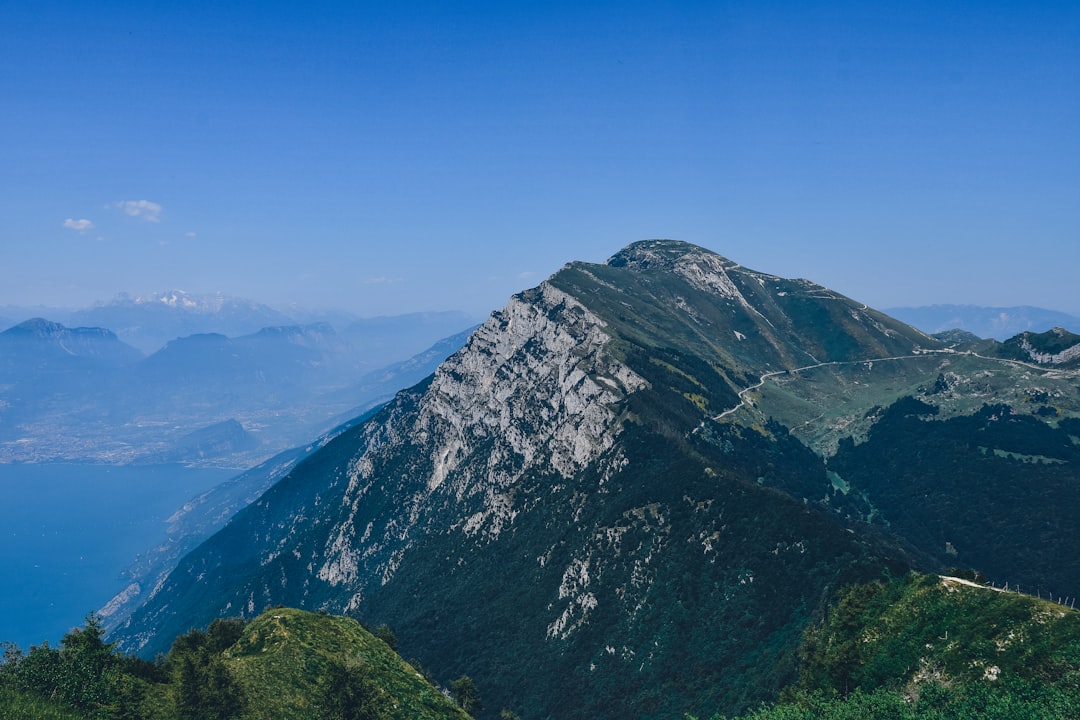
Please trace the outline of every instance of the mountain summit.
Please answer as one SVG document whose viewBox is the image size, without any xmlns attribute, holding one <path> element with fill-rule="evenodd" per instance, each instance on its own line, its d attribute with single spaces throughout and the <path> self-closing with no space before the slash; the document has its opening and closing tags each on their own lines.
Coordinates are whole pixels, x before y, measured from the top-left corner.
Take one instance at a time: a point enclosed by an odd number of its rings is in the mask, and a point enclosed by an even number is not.
<svg viewBox="0 0 1080 720">
<path fill-rule="evenodd" d="M 253 615 L 272 604 L 348 613 L 393 628 L 403 649 L 443 681 L 468 673 L 494 712 L 502 706 L 527 717 L 606 718 L 738 711 L 773 696 L 796 675 L 800 634 L 842 586 L 920 567 L 932 569 L 978 556 L 978 529 L 963 527 L 961 548 L 925 531 L 934 513 L 917 514 L 911 537 L 894 532 L 880 517 L 902 524 L 913 500 L 891 491 L 888 476 L 863 480 L 851 458 L 860 448 L 882 453 L 892 447 L 874 423 L 951 422 L 967 412 L 965 377 L 1007 371 L 1012 364 L 967 354 L 820 285 L 755 272 L 699 247 L 669 240 L 630 244 L 604 264 L 572 263 L 493 314 L 434 374 L 313 454 L 184 560 L 118 633 L 123 646 L 148 654 L 164 649 L 177 632 L 224 614 Z M 1045 444 L 1067 469 L 1076 461 L 1061 441 L 1068 428 L 1046 425 L 1029 409 L 1031 445 L 1000 448 L 992 433 L 981 439 L 987 472 L 1008 460 L 1011 482 L 1026 482 L 1007 452 L 1033 454 Z M 1076 409 L 1076 387 L 1053 401 L 1064 416 Z M 1055 490 L 1064 529 L 1076 527 L 1065 513 L 1077 502 Z M 943 484 L 925 490 L 925 500 L 966 490 Z"/>
<path fill-rule="evenodd" d="M 791 369 L 809 364 L 908 354 L 917 349 L 942 347 L 939 341 L 907 325 L 808 280 L 791 280 L 751 270 L 702 248 L 682 242 L 656 240 L 634 243 L 607 260 L 606 268 L 631 271 L 617 274 L 631 286 L 622 286 L 622 295 L 643 293 L 637 304 L 666 308 L 685 331 L 665 339 L 663 331 L 653 340 L 672 342 L 696 338 L 695 345 L 748 369 Z M 574 284 L 578 273 L 596 276 L 584 263 L 574 263 L 550 281 L 560 287 Z"/>
</svg>

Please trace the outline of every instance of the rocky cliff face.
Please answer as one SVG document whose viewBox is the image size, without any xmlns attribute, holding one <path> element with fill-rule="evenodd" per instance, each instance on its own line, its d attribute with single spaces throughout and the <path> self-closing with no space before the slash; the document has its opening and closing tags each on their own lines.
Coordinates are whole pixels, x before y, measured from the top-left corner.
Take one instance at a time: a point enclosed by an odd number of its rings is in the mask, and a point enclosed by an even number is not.
<svg viewBox="0 0 1080 720">
<path fill-rule="evenodd" d="M 756 415 L 746 392 L 780 373 L 793 382 L 804 369 L 872 365 L 946 350 L 941 342 L 815 284 L 757 273 L 684 243 L 655 241 L 631 245 L 604 265 L 570 264 L 541 286 L 516 296 L 430 377 L 312 455 L 181 563 L 118 635 L 124 647 L 151 654 L 164 648 L 178 631 L 220 615 L 252 615 L 275 603 L 351 613 L 367 622 L 391 624 L 405 657 L 413 657 L 445 682 L 464 673 L 476 680 L 492 718 L 504 706 L 525 717 L 595 718 L 735 711 L 768 698 L 793 677 L 801 632 L 836 587 L 924 562 L 881 529 L 842 519 L 862 512 L 818 457 L 773 419 Z"/>
<path fill-rule="evenodd" d="M 1073 368 L 1080 366 L 1080 337 L 1060 327 L 1055 327 L 1049 331 L 1038 334 L 1027 332 L 1022 333 L 1008 342 L 1005 347 L 1018 345 L 1023 357 L 1041 365 L 1048 365 Z"/>
<path fill-rule="evenodd" d="M 493 540 L 529 503 L 515 492 L 524 475 L 553 473 L 563 481 L 582 471 L 614 446 L 616 409 L 626 395 L 644 386 L 645 381 L 606 351 L 611 338 L 603 331 L 604 322 L 571 297 L 546 284 L 497 312 L 473 334 L 467 346 L 440 367 L 414 408 L 390 422 L 365 426 L 361 452 L 349 463 L 342 503 L 358 512 L 348 513 L 332 527 L 316 576 L 332 586 L 352 593 L 346 609 L 357 609 L 367 587 L 376 581 L 385 586 L 416 544 L 417 536 L 443 529 L 446 516 L 437 509 L 468 506 L 474 512 L 453 518 L 450 529 L 476 541 Z M 380 492 L 404 454 L 408 456 L 408 481 L 398 486 L 403 511 L 388 519 L 364 512 L 369 496 Z M 394 547 L 388 555 L 377 550 Z"/>
</svg>

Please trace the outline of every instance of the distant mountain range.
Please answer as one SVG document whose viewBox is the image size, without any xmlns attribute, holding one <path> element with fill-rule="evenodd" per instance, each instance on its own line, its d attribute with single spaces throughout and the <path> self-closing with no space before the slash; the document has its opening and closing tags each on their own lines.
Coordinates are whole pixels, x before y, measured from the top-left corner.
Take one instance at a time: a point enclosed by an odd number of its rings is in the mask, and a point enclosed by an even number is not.
<svg viewBox="0 0 1080 720">
<path fill-rule="evenodd" d="M 0 332 L 0 462 L 181 462 L 246 467 L 289 447 L 300 445 L 424 376 L 465 341 L 468 324 L 459 314 L 412 315 L 364 321 L 353 319 L 343 335 L 326 323 L 265 327 L 237 338 L 207 331 L 174 339 L 147 357 L 113 333 L 100 327 L 70 327 L 36 317 Z"/>
<path fill-rule="evenodd" d="M 153 353 L 171 340 L 196 334 L 213 333 L 234 337 L 252 334 L 266 327 L 327 323 L 347 338 L 355 335 L 373 349 L 387 348 L 388 356 L 372 356 L 372 362 L 380 365 L 420 351 L 437 338 L 447 336 L 473 323 L 473 319 L 461 312 L 449 311 L 365 318 L 341 311 L 312 311 L 297 307 L 278 309 L 250 300 L 217 294 L 195 295 L 177 289 L 146 295 L 120 294 L 110 301 L 81 309 L 0 307 L 0 330 L 34 317 L 47 317 L 69 326 L 109 328 L 122 340 L 145 353 Z M 991 338 L 1003 341 L 1024 331 L 1043 332 L 1056 327 L 1080 329 L 1080 317 L 1066 312 L 1031 306 L 988 306 L 953 304 L 882 308 L 882 312 L 931 334 L 960 329 L 982 338 Z"/>
<path fill-rule="evenodd" d="M 148 354 L 156 352 L 172 340 L 198 334 L 217 334 L 233 337 L 250 335 L 268 327 L 326 324 L 334 328 L 344 340 L 359 345 L 369 369 L 408 357 L 421 351 L 437 340 L 475 324 L 476 320 L 458 311 L 430 312 L 368 318 L 341 311 L 314 311 L 294 306 L 280 309 L 247 299 L 218 294 L 198 295 L 176 289 L 144 295 L 119 294 L 110 301 L 79 309 L 0 307 L 0 330 L 35 317 L 45 317 L 68 326 L 109 328 L 121 340 Z"/>
<path fill-rule="evenodd" d="M 1080 595 L 1078 468 L 1080 464 L 1080 338 L 1066 330 L 1023 333 L 1004 343 L 956 333 L 938 337 L 814 283 L 768 275 L 686 243 L 658 240 L 631 244 L 602 264 L 574 262 L 489 317 L 433 374 L 283 467 L 266 491 L 140 596 L 128 619 L 112 635 L 123 647 L 153 656 L 189 627 L 223 616 L 253 617 L 278 604 L 349 615 L 392 627 L 404 656 L 417 658 L 440 683 L 467 672 L 486 699 L 479 718 L 495 718 L 503 707 L 523 717 L 579 719 L 733 714 L 775 699 L 800 678 L 836 693 L 888 681 L 898 703 L 952 682 L 993 683 L 1003 667 L 1037 667 L 1033 663 L 985 664 L 1014 644 L 1034 658 L 1048 646 L 1000 628 L 1034 628 L 1047 610 L 1043 602 L 989 604 L 998 594 L 977 586 L 970 612 L 947 599 L 984 579 L 1056 598 Z M 1045 662 L 1053 684 L 1080 671 L 1067 652 Z M 963 575 L 970 580 L 904 580 L 912 569 Z M 918 626 L 933 602 L 932 625 L 895 643 L 906 626 Z M 949 641 L 974 644 L 955 654 Z"/>
<path fill-rule="evenodd" d="M 932 305 L 917 307 L 897 307 L 883 309 L 887 314 L 931 334 L 957 329 L 969 332 L 981 338 L 991 338 L 1002 341 L 1024 332 L 1044 332 L 1056 327 L 1080 330 L 1080 317 L 1062 312 L 1029 306 L 991 307 L 968 305 Z"/>
<path fill-rule="evenodd" d="M 252 301 L 220 295 L 190 295 L 181 291 L 170 291 L 146 296 L 120 295 L 109 302 L 73 312 L 66 318 L 66 322 L 76 325 L 107 327 L 114 330 L 120 338 L 146 352 L 151 353 L 158 350 L 171 340 L 196 334 L 213 333 L 236 337 L 255 333 L 265 327 L 305 324 L 282 312 Z"/>
</svg>

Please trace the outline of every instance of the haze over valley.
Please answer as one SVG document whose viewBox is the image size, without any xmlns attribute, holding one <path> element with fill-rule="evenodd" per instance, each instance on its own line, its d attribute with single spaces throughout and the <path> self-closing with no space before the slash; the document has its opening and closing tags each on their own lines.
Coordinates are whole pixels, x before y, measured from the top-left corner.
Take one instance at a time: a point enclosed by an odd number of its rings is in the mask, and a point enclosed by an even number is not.
<svg viewBox="0 0 1080 720">
<path fill-rule="evenodd" d="M 120 329 L 116 333 L 107 326 L 71 328 L 43 318 L 29 319 L 0 332 L 0 462 L 188 463 L 244 469 L 283 450 L 301 444 L 385 400 L 400 388 L 421 378 L 464 342 L 464 332 L 475 323 L 461 312 L 426 313 L 390 318 L 358 319 L 339 314 L 340 332 L 327 322 L 267 326 L 262 323 L 288 320 L 252 303 L 242 303 L 245 312 L 237 312 L 236 301 L 213 311 L 194 305 L 177 307 L 158 302 L 120 302 L 70 314 L 74 320 L 96 318 Z M 189 334 L 162 340 L 161 332 L 181 330 Z M 146 354 L 132 345 L 158 348 Z"/>
</svg>

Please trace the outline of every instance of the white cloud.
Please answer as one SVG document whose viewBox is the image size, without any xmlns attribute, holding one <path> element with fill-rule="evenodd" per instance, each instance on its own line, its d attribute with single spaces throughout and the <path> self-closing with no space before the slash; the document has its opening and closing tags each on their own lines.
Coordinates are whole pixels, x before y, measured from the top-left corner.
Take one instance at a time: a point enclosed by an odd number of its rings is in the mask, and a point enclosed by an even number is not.
<svg viewBox="0 0 1080 720">
<path fill-rule="evenodd" d="M 79 219 L 67 218 L 63 223 L 63 227 L 67 229 L 73 230 L 81 234 L 93 229 L 94 225 L 89 219 Z"/>
<path fill-rule="evenodd" d="M 379 277 L 370 277 L 363 280 L 362 283 L 369 285 L 378 285 L 393 284 L 401 281 L 397 279 L 381 276 Z"/>
<path fill-rule="evenodd" d="M 160 222 L 160 217 L 163 209 L 160 204 L 146 200 L 126 200 L 124 201 L 118 201 L 110 206 L 121 210 L 128 216 L 139 218 L 145 221 L 155 223 Z"/>
</svg>

